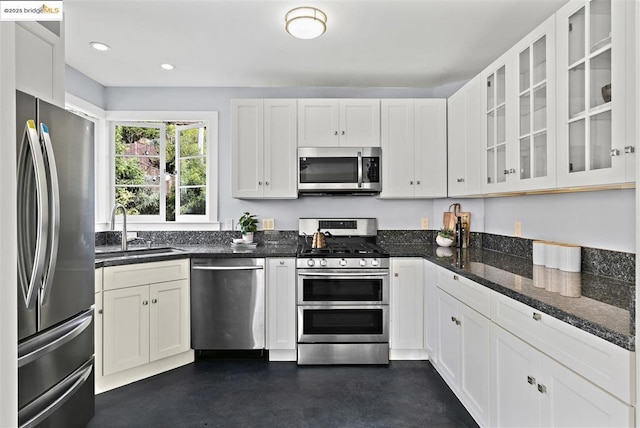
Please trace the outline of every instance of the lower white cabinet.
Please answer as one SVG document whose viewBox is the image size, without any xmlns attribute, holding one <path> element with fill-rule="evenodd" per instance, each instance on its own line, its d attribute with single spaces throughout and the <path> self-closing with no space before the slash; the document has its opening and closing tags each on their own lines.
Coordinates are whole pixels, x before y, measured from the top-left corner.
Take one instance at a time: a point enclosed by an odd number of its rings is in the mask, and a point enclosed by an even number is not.
<svg viewBox="0 0 640 428">
<path fill-rule="evenodd" d="M 424 320 L 425 324 L 424 329 L 425 337 L 424 341 L 425 349 L 429 359 L 433 364 L 437 363 L 438 338 L 439 338 L 438 327 L 438 306 L 436 290 L 436 265 L 428 261 L 424 261 L 425 287 L 425 304 L 424 308 L 425 312 Z"/>
<path fill-rule="evenodd" d="M 432 362 L 447 383 L 472 415 L 481 426 L 489 426 L 489 344 L 490 320 L 439 288 L 436 288 L 437 326 L 438 341 L 437 346 L 437 357 Z"/>
<path fill-rule="evenodd" d="M 296 258 L 268 258 L 266 262 L 267 276 L 266 282 L 267 320 L 267 345 L 270 361 L 296 361 Z"/>
<path fill-rule="evenodd" d="M 101 302 L 96 302 L 100 318 L 96 323 L 96 339 L 102 338 L 100 346 L 96 345 L 96 362 L 96 391 L 102 392 L 179 366 L 193 361 L 193 353 L 190 349 L 190 308 L 189 259 L 108 267 L 104 268 L 104 282 Z"/>
<path fill-rule="evenodd" d="M 390 272 L 391 276 L 390 287 L 390 360 L 426 360 L 427 356 L 424 345 L 424 263 L 422 258 L 392 258 Z"/>
<path fill-rule="evenodd" d="M 494 324 L 491 329 L 492 342 L 491 363 L 491 371 L 492 421 L 490 425 L 500 427 L 527 427 L 534 426 L 557 427 L 633 427 L 633 407 L 629 406 L 526 343 Z"/>
</svg>

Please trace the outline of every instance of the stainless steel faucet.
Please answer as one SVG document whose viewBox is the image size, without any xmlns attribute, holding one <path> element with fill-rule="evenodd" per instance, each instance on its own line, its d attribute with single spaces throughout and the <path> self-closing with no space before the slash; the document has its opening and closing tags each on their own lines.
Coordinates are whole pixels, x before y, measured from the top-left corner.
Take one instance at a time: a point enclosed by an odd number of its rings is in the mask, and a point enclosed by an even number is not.
<svg viewBox="0 0 640 428">
<path fill-rule="evenodd" d="M 116 213 L 120 208 L 122 211 L 123 220 L 122 225 L 122 230 L 121 247 L 122 251 L 127 251 L 127 229 L 126 214 L 126 210 L 124 206 L 120 203 L 116 203 L 113 208 L 111 214 L 111 230 L 115 230 L 115 219 Z"/>
</svg>

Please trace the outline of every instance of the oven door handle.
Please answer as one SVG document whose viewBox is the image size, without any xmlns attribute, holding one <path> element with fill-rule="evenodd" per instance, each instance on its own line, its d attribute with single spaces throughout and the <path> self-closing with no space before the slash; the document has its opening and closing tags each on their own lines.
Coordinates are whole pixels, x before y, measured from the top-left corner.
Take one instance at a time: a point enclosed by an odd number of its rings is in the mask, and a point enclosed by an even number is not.
<svg viewBox="0 0 640 428">
<path fill-rule="evenodd" d="M 328 272 L 327 272 L 319 272 L 315 273 L 305 273 L 303 274 L 299 273 L 299 276 L 304 277 L 333 276 L 331 277 L 371 277 L 388 276 L 389 274 L 388 272 L 374 273 L 369 272 L 355 273 Z"/>
</svg>

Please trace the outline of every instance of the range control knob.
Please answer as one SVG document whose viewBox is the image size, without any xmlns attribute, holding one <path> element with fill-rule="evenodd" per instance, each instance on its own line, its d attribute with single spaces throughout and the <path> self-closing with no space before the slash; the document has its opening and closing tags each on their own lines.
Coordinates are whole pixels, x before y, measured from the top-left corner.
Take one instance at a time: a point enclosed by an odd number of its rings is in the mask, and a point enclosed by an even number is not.
<svg viewBox="0 0 640 428">
<path fill-rule="evenodd" d="M 379 264 L 379 263 L 378 259 L 374 259 L 371 261 L 371 265 L 374 266 L 378 266 Z"/>
<path fill-rule="evenodd" d="M 325 259 L 321 259 L 320 262 L 320 266 L 327 266 L 327 260 Z"/>
<path fill-rule="evenodd" d="M 365 260 L 364 258 L 360 260 L 359 263 L 360 266 L 366 266 L 367 263 L 366 258 Z"/>
<path fill-rule="evenodd" d="M 339 263 L 341 267 L 342 266 L 346 266 L 347 264 L 347 260 L 343 258 L 344 259 L 341 259 Z"/>
<path fill-rule="evenodd" d="M 309 266 L 314 266 L 315 264 L 315 260 L 313 259 L 308 259 L 307 264 Z"/>
</svg>

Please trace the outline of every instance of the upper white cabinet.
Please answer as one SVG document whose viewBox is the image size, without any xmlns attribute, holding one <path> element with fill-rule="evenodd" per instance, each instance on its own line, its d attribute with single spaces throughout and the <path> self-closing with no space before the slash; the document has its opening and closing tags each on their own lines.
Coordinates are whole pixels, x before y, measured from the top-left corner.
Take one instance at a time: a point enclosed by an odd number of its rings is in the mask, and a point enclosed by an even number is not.
<svg viewBox="0 0 640 428">
<path fill-rule="evenodd" d="M 481 103 L 482 82 L 481 77 L 477 76 L 460 89 L 448 99 L 448 196 L 466 196 L 480 194 L 482 190 L 482 180 L 481 155 L 483 155 L 481 147 L 481 132 L 483 116 L 483 111 Z"/>
<path fill-rule="evenodd" d="M 626 26 L 627 17 L 632 14 L 633 2 L 610 0 L 575 0 L 570 2 L 557 13 L 558 144 L 557 149 L 557 174 L 559 187 L 620 183 L 635 180 L 635 141 L 627 130 L 625 119 L 627 112 L 635 110 L 627 98 L 634 88 L 634 53 L 632 47 L 635 36 L 632 25 Z"/>
<path fill-rule="evenodd" d="M 382 178 L 383 187 L 380 198 L 413 198 L 446 197 L 446 99 L 382 99 L 381 104 L 382 117 L 381 134 L 383 155 Z"/>
<path fill-rule="evenodd" d="M 555 53 L 555 16 L 552 16 L 515 46 L 510 52 L 515 57 L 516 88 L 509 90 L 507 96 L 513 98 L 512 102 L 516 107 L 517 126 L 515 135 L 516 159 L 515 178 L 518 183 L 517 190 L 536 190 L 556 187 L 556 104 Z"/>
<path fill-rule="evenodd" d="M 48 22 L 44 25 L 38 22 L 17 22 L 15 26 L 16 48 L 16 88 L 22 91 L 43 99 L 54 104 L 64 107 L 65 98 L 64 89 L 64 40 L 63 36 L 64 24 L 57 22 Z"/>
<path fill-rule="evenodd" d="M 380 99 L 298 99 L 298 147 L 380 147 Z"/>
<path fill-rule="evenodd" d="M 296 100 L 288 99 L 234 99 L 231 104 L 232 114 L 232 128 L 231 132 L 232 146 L 232 196 L 236 198 L 277 198 L 284 199 L 297 197 L 296 156 Z"/>
</svg>

